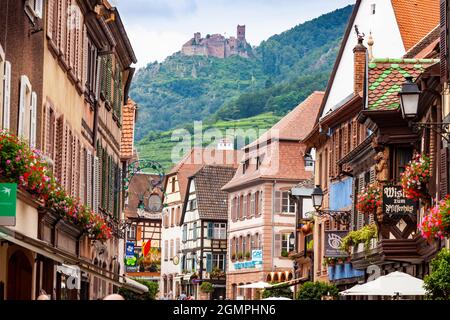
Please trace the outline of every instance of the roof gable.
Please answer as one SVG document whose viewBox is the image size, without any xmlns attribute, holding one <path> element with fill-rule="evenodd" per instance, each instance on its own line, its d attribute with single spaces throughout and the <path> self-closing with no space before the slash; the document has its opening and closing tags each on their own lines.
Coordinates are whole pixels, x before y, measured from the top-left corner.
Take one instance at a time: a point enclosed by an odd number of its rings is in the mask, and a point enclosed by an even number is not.
<svg viewBox="0 0 450 320">
<path fill-rule="evenodd" d="M 391 0 L 404 45 L 406 50 L 408 50 L 412 47 L 438 25 L 440 14 L 439 0 Z"/>
<path fill-rule="evenodd" d="M 214 166 L 204 166 L 190 178 L 194 183 L 198 209 L 198 212 L 200 219 L 214 220 L 227 220 L 228 218 L 227 204 L 228 196 L 227 192 L 221 190 L 223 186 L 231 180 L 236 170 L 232 167 Z M 190 197 L 187 193 L 185 197 Z"/>
</svg>

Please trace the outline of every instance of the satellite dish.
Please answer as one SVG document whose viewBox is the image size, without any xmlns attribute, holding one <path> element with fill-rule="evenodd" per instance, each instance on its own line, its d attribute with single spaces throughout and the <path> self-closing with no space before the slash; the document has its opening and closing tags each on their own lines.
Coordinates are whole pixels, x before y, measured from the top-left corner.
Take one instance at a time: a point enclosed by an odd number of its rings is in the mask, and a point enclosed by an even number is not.
<svg viewBox="0 0 450 320">
<path fill-rule="evenodd" d="M 149 198 L 148 204 L 150 212 L 151 211 L 160 211 L 162 207 L 162 201 L 161 197 L 157 194 L 152 194 Z"/>
</svg>

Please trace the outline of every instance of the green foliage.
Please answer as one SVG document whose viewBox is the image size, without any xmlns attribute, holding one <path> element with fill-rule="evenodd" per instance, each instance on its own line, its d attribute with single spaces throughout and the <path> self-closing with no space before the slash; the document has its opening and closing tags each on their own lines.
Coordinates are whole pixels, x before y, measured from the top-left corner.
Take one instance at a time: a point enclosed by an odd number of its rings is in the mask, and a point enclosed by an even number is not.
<svg viewBox="0 0 450 320">
<path fill-rule="evenodd" d="M 424 288 L 426 289 L 428 297 L 435 300 L 450 300 L 450 250 L 446 249 L 442 249 L 439 253 L 431 262 L 431 273 L 424 278 Z"/>
<path fill-rule="evenodd" d="M 209 282 L 202 282 L 200 286 L 200 290 L 205 293 L 207 293 L 209 294 L 214 292 L 214 288 L 212 284 Z"/>
<path fill-rule="evenodd" d="M 284 248 L 281 252 L 281 256 L 284 257 L 288 257 L 289 255 L 288 251 L 285 249 Z"/>
<path fill-rule="evenodd" d="M 235 55 L 226 59 L 197 56 L 184 56 L 179 52 L 169 57 L 162 63 L 154 62 L 139 70 L 136 74 L 130 89 L 130 95 L 139 105 L 136 129 L 136 141 L 149 139 L 147 133 L 153 135 L 157 132 L 166 132 L 170 129 L 183 127 L 197 120 L 207 120 L 211 123 L 221 120 L 246 118 L 269 112 L 282 116 L 302 101 L 314 90 L 324 90 L 337 53 L 339 44 L 352 8 L 348 6 L 295 27 L 278 35 L 272 36 L 255 49 L 248 48 L 251 57 L 247 59 Z"/>
<path fill-rule="evenodd" d="M 354 231 L 349 232 L 342 240 L 341 245 L 341 250 L 348 252 L 352 246 L 358 245 L 360 243 L 364 243 L 365 250 L 369 250 L 371 240 L 377 237 L 377 228 L 375 224 L 371 224 L 369 225 L 364 225 L 361 229 Z"/>
<path fill-rule="evenodd" d="M 171 139 L 173 131 L 157 132 L 153 131 L 146 135 L 136 146 L 138 150 L 139 154 L 142 159 L 151 158 L 151 159 L 159 162 L 166 171 L 173 166 L 172 157 L 172 149 L 177 145 L 178 141 L 172 141 Z M 256 134 L 253 139 L 248 139 L 245 143 L 251 142 L 281 119 L 281 117 L 269 113 L 265 113 L 251 118 L 231 121 L 220 121 L 213 124 L 203 124 L 203 130 L 204 132 L 213 128 L 218 129 L 225 137 L 225 133 L 229 130 L 242 131 L 254 130 Z M 193 130 L 192 126 L 186 126 L 185 129 L 191 136 L 191 141 L 193 144 Z M 235 140 L 235 146 L 236 150 L 244 146 L 238 144 L 239 141 Z M 209 141 L 204 141 L 204 146 L 208 145 Z M 178 154 L 179 159 L 184 156 L 184 154 Z M 183 150 L 186 154 L 190 149 L 188 150 Z M 175 163 L 178 159 L 173 159 Z"/>
<path fill-rule="evenodd" d="M 330 295 L 336 298 L 338 296 L 339 290 L 335 285 L 324 282 L 318 282 L 305 282 L 300 288 L 296 298 L 298 300 L 321 300 L 322 296 Z"/>
<path fill-rule="evenodd" d="M 290 288 L 289 287 L 286 287 L 282 288 L 277 288 L 269 289 L 265 289 L 262 294 L 262 298 L 276 297 L 280 297 L 293 298 L 293 294 Z"/>
<path fill-rule="evenodd" d="M 155 297 L 159 290 L 159 287 L 157 282 L 152 282 L 139 279 L 133 279 L 136 281 L 148 287 L 149 291 L 146 293 L 142 294 L 138 294 L 133 291 L 130 290 L 125 288 L 119 288 L 118 293 L 123 296 L 126 300 L 155 300 Z"/>
</svg>

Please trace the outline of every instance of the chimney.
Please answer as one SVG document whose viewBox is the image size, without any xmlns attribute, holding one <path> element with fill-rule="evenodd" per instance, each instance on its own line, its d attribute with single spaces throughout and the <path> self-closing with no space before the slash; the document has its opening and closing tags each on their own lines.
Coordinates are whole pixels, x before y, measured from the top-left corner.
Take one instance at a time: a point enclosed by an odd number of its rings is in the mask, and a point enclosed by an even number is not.
<svg viewBox="0 0 450 320">
<path fill-rule="evenodd" d="M 367 48 L 363 44 L 364 34 L 360 34 L 356 25 L 355 28 L 358 38 L 358 42 L 353 50 L 354 56 L 354 94 L 358 94 L 363 91 L 366 67 L 366 60 Z"/>
</svg>

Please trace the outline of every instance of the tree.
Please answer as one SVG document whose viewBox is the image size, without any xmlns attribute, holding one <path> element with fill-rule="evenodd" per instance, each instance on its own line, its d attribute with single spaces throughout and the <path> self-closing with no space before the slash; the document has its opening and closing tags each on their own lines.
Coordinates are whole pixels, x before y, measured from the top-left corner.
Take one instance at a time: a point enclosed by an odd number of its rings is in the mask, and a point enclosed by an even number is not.
<svg viewBox="0 0 450 320">
<path fill-rule="evenodd" d="M 450 250 L 446 249 L 442 249 L 439 253 L 431 262 L 431 273 L 424 278 L 424 288 L 426 289 L 428 297 L 434 300 L 450 300 Z"/>
<path fill-rule="evenodd" d="M 339 292 L 338 288 L 334 285 L 323 282 L 305 282 L 301 287 L 296 298 L 298 300 L 321 300 L 322 296 L 331 295 L 329 296 L 337 297 Z"/>
<path fill-rule="evenodd" d="M 283 287 L 285 288 L 280 288 L 268 289 L 264 290 L 262 294 L 262 298 L 277 297 L 282 297 L 291 298 L 292 300 L 293 294 L 290 288 L 288 287 Z"/>
<path fill-rule="evenodd" d="M 158 291 L 159 291 L 159 287 L 157 282 L 153 282 L 142 280 L 136 279 L 134 280 L 148 287 L 149 291 L 146 293 L 142 294 L 138 294 L 133 291 L 124 288 L 120 288 L 118 292 L 121 295 L 126 299 L 124 300 L 155 300 L 155 297 Z"/>
</svg>

